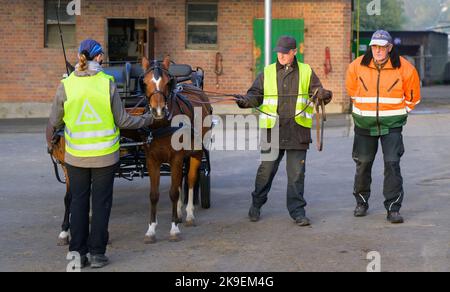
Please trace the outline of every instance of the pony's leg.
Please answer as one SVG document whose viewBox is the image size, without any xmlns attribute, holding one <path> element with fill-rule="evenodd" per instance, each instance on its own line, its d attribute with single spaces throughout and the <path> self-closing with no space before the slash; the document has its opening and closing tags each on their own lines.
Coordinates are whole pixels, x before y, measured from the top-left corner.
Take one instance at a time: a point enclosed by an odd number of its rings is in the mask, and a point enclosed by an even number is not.
<svg viewBox="0 0 450 292">
<path fill-rule="evenodd" d="M 151 160 L 148 164 L 148 167 L 151 185 L 150 196 L 150 200 L 151 204 L 150 209 L 150 221 L 149 228 L 145 236 L 144 241 L 145 245 L 146 244 L 156 243 L 156 234 L 157 220 L 156 216 L 157 208 L 157 204 L 159 200 L 160 169 L 160 165 L 155 162 Z"/>
<path fill-rule="evenodd" d="M 188 189 L 189 187 L 188 196 L 188 203 L 186 207 L 186 223 L 185 225 L 189 227 L 191 226 L 195 226 L 194 205 L 194 188 L 196 183 L 198 179 L 198 171 L 201 164 L 201 155 L 200 158 L 196 155 L 193 155 L 190 160 L 190 164 L 188 176 Z"/>
<path fill-rule="evenodd" d="M 58 240 L 57 245 L 60 246 L 65 246 L 69 244 L 69 232 L 70 224 L 69 220 L 70 216 L 70 207 L 72 198 L 71 194 L 69 190 L 69 182 L 66 168 L 64 167 L 63 167 L 66 183 L 66 193 L 64 198 L 65 212 L 63 221 L 62 226 L 62 230 L 58 237 Z"/>
<path fill-rule="evenodd" d="M 180 195 L 180 188 L 182 183 L 183 169 L 183 165 L 184 153 L 177 153 L 170 163 L 171 167 L 171 180 L 170 197 L 172 204 L 172 225 L 170 233 L 170 241 L 178 241 L 181 239 L 179 235 L 180 231 L 178 225 L 181 222 L 180 217 L 178 217 L 178 206 Z"/>
</svg>

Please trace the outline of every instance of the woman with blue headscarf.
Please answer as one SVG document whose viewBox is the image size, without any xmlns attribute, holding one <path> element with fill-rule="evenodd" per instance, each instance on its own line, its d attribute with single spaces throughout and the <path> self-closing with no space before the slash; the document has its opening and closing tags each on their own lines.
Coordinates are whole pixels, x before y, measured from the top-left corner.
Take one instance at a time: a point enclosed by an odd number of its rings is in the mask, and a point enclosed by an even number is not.
<svg viewBox="0 0 450 292">
<path fill-rule="evenodd" d="M 108 228 L 113 198 L 113 185 L 116 167 L 119 161 L 120 134 L 119 129 L 137 129 L 150 125 L 154 118 L 149 114 L 137 117 L 130 116 L 125 110 L 112 77 L 104 73 L 101 66 L 104 53 L 101 45 L 93 39 L 87 39 L 80 44 L 78 55 L 79 61 L 74 72 L 60 84 L 55 97 L 47 129 L 47 141 L 50 145 L 55 130 L 64 127 L 65 131 L 65 164 L 67 168 L 69 181 L 69 191 L 72 197 L 70 211 L 70 229 L 71 237 L 69 251 L 79 253 L 82 268 L 90 263 L 86 254 L 90 253 L 90 262 L 91 268 L 100 268 L 110 263 L 105 254 L 109 236 Z M 92 198 L 92 219 L 89 225 L 89 213 L 91 196 Z"/>
</svg>

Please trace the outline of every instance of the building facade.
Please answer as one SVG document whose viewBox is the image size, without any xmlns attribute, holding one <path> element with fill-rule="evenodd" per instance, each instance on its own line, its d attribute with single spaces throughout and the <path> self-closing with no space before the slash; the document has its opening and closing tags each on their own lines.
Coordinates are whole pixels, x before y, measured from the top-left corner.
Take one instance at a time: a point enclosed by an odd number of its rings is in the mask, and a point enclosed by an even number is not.
<svg viewBox="0 0 450 292">
<path fill-rule="evenodd" d="M 94 38 L 103 44 L 106 49 L 106 56 L 109 61 L 136 60 L 143 55 L 159 59 L 168 53 L 176 63 L 186 63 L 205 69 L 205 90 L 243 94 L 251 85 L 257 73 L 258 64 L 261 60 L 261 50 L 258 46 L 258 37 L 262 32 L 257 30 L 258 23 L 264 18 L 264 0 L 126 0 L 87 0 L 69 1 L 62 1 L 59 14 L 69 62 L 75 63 L 78 43 L 85 38 Z M 14 1 L 0 0 L 0 37 L 2 49 L 0 57 L 0 117 L 39 117 L 46 116 L 60 79 L 65 72 L 64 59 L 61 47 L 56 19 L 57 0 L 18 0 Z M 351 0 L 273 0 L 273 20 L 287 20 L 299 36 L 301 58 L 315 70 L 325 87 L 334 91 L 334 100 L 329 108 L 331 112 L 342 112 L 348 110 L 350 102 L 345 92 L 345 72 L 351 60 Z M 286 33 L 282 21 L 273 28 L 274 35 Z M 333 69 L 326 74 L 324 65 L 327 61 Z M 326 58 L 326 48 L 329 48 L 329 59 Z"/>
</svg>

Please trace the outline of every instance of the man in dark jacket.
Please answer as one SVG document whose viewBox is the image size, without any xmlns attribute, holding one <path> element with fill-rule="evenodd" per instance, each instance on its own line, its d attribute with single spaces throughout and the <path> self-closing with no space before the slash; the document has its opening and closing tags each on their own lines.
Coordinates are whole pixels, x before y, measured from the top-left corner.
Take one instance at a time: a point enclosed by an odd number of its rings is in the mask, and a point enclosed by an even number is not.
<svg viewBox="0 0 450 292">
<path fill-rule="evenodd" d="M 288 176 L 287 197 L 287 207 L 291 217 L 300 226 L 307 226 L 311 224 L 305 213 L 304 184 L 306 154 L 311 142 L 311 133 L 313 110 L 313 105 L 308 102 L 309 97 L 314 95 L 327 104 L 332 100 L 332 92 L 324 89 L 319 79 L 309 65 L 298 62 L 295 56 L 297 52 L 297 44 L 294 38 L 287 36 L 281 36 L 275 49 L 279 61 L 266 67 L 263 72 L 257 77 L 252 86 L 248 91 L 246 96 L 236 96 L 238 106 L 242 108 L 254 108 L 259 107 L 261 111 L 265 113 L 260 115 L 261 138 L 266 136 L 272 150 L 279 150 L 276 158 L 271 161 L 262 161 L 257 173 L 254 192 L 252 194 L 252 204 L 249 211 L 249 217 L 252 222 L 258 221 L 260 217 L 260 209 L 266 203 L 268 194 L 282 158 L 287 152 L 287 172 Z M 266 148 L 263 144 L 265 139 L 261 139 L 262 154 Z M 279 137 L 278 141 L 271 140 Z"/>
</svg>

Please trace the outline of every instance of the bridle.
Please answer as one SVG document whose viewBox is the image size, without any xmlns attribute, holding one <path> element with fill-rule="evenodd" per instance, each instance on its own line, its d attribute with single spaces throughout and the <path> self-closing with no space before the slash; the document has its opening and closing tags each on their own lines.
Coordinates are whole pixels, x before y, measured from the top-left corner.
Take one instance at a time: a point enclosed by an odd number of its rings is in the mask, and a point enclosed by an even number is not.
<svg viewBox="0 0 450 292">
<path fill-rule="evenodd" d="M 168 106 L 169 100 L 171 100 L 173 96 L 173 86 L 175 81 L 175 77 L 171 75 L 167 69 L 161 67 L 158 61 L 153 61 L 151 67 L 146 70 L 139 78 L 140 87 L 143 94 L 145 99 L 146 97 L 148 101 L 148 107 L 150 110 L 150 100 L 154 95 L 159 94 L 163 96 L 165 105 L 164 108 L 166 114 L 166 118 L 169 118 L 171 114 L 169 112 Z M 168 76 L 169 80 L 169 93 L 167 94 L 162 90 L 157 88 L 148 95 L 147 94 L 146 85 L 144 81 L 146 76 L 153 71 L 154 73 L 154 77 L 156 73 L 156 75 L 162 77 L 164 72 Z"/>
</svg>

